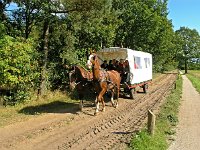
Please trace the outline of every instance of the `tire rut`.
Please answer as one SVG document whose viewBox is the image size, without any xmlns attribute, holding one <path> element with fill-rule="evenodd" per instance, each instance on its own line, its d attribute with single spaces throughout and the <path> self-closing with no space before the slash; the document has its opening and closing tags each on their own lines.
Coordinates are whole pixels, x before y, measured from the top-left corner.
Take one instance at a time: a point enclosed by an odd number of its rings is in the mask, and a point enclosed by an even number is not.
<svg viewBox="0 0 200 150">
<path fill-rule="evenodd" d="M 122 142 L 122 140 L 124 136 L 125 138 L 127 134 L 130 138 L 134 132 L 135 133 L 142 124 L 143 122 L 146 118 L 148 109 L 156 109 L 156 105 L 160 106 L 159 105 L 161 99 L 169 90 L 174 82 L 175 79 L 170 82 L 165 82 L 161 85 L 162 87 L 163 88 L 158 88 L 153 90 L 150 94 L 143 96 L 136 100 L 134 103 L 128 104 L 129 105 L 123 108 L 126 108 L 121 110 L 116 113 L 116 114 L 120 114 L 120 116 L 113 118 L 102 126 L 100 125 L 94 129 L 86 132 L 88 132 L 87 136 L 81 135 L 84 137 L 76 139 L 72 142 L 73 144 L 69 143 L 65 143 L 61 146 L 59 146 L 59 149 L 93 149 L 99 147 L 98 149 L 110 149 L 116 143 Z M 170 79 L 173 75 L 165 79 L 166 80 Z M 155 92 L 159 89 L 159 94 Z M 81 143 L 85 143 L 82 146 Z M 88 141 L 89 137 L 91 137 L 90 140 L 89 139 Z M 101 142 L 96 142 L 96 141 L 100 141 Z M 103 145 L 102 147 L 102 143 L 104 143 Z M 102 130 L 105 129 L 107 130 Z"/>
<path fill-rule="evenodd" d="M 40 132 L 36 130 L 27 134 L 29 135 L 34 135 L 34 137 L 29 139 L 22 137 L 25 135 L 21 135 L 17 137 L 12 137 L 16 139 L 20 137 L 22 138 L 19 140 L 11 140 L 5 143 L 12 143 L 12 148 L 5 144 L 4 143 L 4 147 L 10 148 L 21 149 L 26 149 L 26 146 L 22 147 L 19 143 L 26 143 L 30 149 L 55 149 L 64 150 L 73 149 L 71 150 L 84 149 L 88 150 L 97 149 L 118 149 L 120 145 L 126 143 L 127 145 L 130 141 L 132 136 L 138 131 L 139 131 L 145 122 L 147 115 L 147 109 L 155 110 L 159 109 L 160 105 L 161 105 L 165 95 L 169 92 L 173 84 L 176 79 L 176 74 L 166 74 L 159 77 L 151 86 L 149 93 L 145 94 L 138 94 L 138 97 L 134 100 L 119 99 L 123 103 L 116 109 L 110 107 L 106 113 L 100 113 L 97 117 L 89 116 L 83 113 L 79 113 L 75 118 L 70 124 L 64 124 L 65 122 L 59 126 L 55 124 L 50 130 L 44 130 Z M 88 110 L 93 112 L 93 107 Z"/>
</svg>

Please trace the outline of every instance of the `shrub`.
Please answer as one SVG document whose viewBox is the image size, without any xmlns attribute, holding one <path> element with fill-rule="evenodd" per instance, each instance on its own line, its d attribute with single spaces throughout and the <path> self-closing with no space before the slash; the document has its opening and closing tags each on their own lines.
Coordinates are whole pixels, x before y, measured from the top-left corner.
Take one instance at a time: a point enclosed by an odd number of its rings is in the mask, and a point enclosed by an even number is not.
<svg viewBox="0 0 200 150">
<path fill-rule="evenodd" d="M 28 96 L 29 94 L 30 88 L 35 86 L 35 82 L 39 76 L 40 75 L 37 70 L 37 54 L 34 50 L 32 42 L 29 39 L 29 41 L 22 38 L 15 38 L 8 36 L 3 36 L 0 40 L 0 89 L 3 89 L 7 91 L 5 95 L 4 96 L 4 100 L 8 102 L 16 102 L 25 100 Z"/>
</svg>

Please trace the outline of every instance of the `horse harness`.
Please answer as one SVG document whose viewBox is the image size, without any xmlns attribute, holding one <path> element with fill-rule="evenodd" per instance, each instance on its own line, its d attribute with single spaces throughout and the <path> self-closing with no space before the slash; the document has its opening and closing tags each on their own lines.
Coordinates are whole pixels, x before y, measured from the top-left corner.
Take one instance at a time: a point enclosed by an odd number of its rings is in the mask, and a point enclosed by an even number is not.
<svg viewBox="0 0 200 150">
<path fill-rule="evenodd" d="M 82 73 L 82 76 L 88 80 L 86 81 L 92 81 L 93 77 L 94 76 L 90 73 L 92 72 L 88 72 L 86 73 Z"/>
<path fill-rule="evenodd" d="M 113 83 L 113 82 L 110 77 L 109 73 L 105 70 L 101 68 L 100 71 L 100 76 L 98 80 L 99 83 L 103 82 L 107 82 L 109 86 L 109 84 L 110 84 L 114 86 L 115 87 L 117 87 L 117 85 Z"/>
</svg>

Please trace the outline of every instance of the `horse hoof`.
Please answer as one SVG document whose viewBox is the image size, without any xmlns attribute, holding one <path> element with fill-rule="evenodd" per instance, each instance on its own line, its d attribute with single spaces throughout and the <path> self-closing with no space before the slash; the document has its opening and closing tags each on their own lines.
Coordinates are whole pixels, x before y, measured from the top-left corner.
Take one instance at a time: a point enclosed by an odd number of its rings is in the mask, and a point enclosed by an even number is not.
<svg viewBox="0 0 200 150">
<path fill-rule="evenodd" d="M 103 111 L 101 112 L 105 112 L 105 108 L 101 110 Z"/>
<path fill-rule="evenodd" d="M 98 112 L 96 112 L 95 111 L 94 116 L 97 116 Z"/>
<path fill-rule="evenodd" d="M 118 108 L 118 104 L 115 104 L 115 108 Z"/>
</svg>

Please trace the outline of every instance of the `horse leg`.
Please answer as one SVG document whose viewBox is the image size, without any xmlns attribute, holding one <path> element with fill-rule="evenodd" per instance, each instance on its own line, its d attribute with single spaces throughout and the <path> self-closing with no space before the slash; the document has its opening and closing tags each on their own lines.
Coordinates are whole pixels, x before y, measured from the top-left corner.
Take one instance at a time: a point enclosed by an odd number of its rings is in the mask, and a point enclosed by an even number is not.
<svg viewBox="0 0 200 150">
<path fill-rule="evenodd" d="M 82 91 L 79 90 L 79 95 L 78 95 L 80 100 L 79 107 L 80 111 L 82 111 L 83 107 L 83 99 L 84 95 L 83 95 Z"/>
<path fill-rule="evenodd" d="M 111 102 L 113 107 L 117 107 L 116 106 L 114 102 L 114 92 L 115 91 L 111 90 Z"/>
<path fill-rule="evenodd" d="M 95 102 L 96 107 L 94 115 L 97 115 L 99 111 L 99 109 L 101 98 L 99 93 L 96 97 Z"/>
<path fill-rule="evenodd" d="M 99 108 L 100 102 L 102 102 L 103 108 L 102 110 L 104 113 L 105 109 L 105 104 L 102 96 L 100 95 L 98 95 L 97 99 L 95 112 L 94 115 L 97 115 L 98 111 L 99 113 Z"/>
<path fill-rule="evenodd" d="M 98 101 L 98 97 L 96 95 L 95 104 L 96 105 Z"/>
<path fill-rule="evenodd" d="M 118 104 L 119 92 L 118 88 L 114 87 L 116 88 L 114 88 L 110 91 L 112 91 L 111 103 L 112 101 L 113 107 L 117 108 L 118 106 Z M 116 97 L 117 95 L 116 99 L 116 103 L 114 103 L 115 90 L 117 93 L 117 94 Z"/>
<path fill-rule="evenodd" d="M 95 102 L 96 107 L 94 115 L 98 115 L 97 114 L 99 111 L 99 99 L 97 95 Z"/>
<path fill-rule="evenodd" d="M 118 106 L 118 98 L 117 96 L 116 105 L 115 103 L 115 108 L 119 107 Z"/>
<path fill-rule="evenodd" d="M 103 97 L 107 90 L 107 86 L 106 88 L 103 88 L 101 92 L 99 94 L 99 99 L 100 99 L 102 103 L 102 108 L 103 106 L 102 111 L 105 112 L 105 105 L 104 98 Z"/>
<path fill-rule="evenodd" d="M 83 107 L 83 100 L 80 100 L 79 107 L 80 111 L 82 111 Z"/>
<path fill-rule="evenodd" d="M 119 92 L 119 86 L 117 89 L 117 96 L 116 100 L 117 98 L 116 104 L 116 108 L 117 108 L 119 104 L 118 103 L 120 90 Z"/>
<path fill-rule="evenodd" d="M 103 112 L 105 112 L 105 104 L 103 96 L 102 96 L 101 100 L 103 108 L 102 109 Z"/>
<path fill-rule="evenodd" d="M 105 104 L 103 96 L 105 94 L 106 90 L 107 89 L 102 89 L 100 93 L 98 95 L 96 99 L 97 100 L 95 113 L 94 113 L 96 116 L 99 111 L 99 103 L 102 102 L 103 107 L 102 111 L 105 112 Z"/>
</svg>

